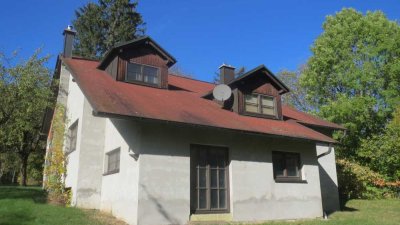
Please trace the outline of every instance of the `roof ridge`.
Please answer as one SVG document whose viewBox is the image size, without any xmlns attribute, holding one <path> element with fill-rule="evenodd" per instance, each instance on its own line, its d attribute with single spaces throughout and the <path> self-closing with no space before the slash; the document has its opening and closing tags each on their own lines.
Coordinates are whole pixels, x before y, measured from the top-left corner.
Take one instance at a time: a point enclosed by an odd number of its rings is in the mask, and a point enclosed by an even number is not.
<svg viewBox="0 0 400 225">
<path fill-rule="evenodd" d="M 167 74 L 169 75 L 177 77 L 186 79 L 196 81 L 210 84 L 215 85 L 214 83 L 206 81 L 200 80 L 193 78 L 181 76 L 180 76 L 176 74 L 171 73 Z"/>
</svg>

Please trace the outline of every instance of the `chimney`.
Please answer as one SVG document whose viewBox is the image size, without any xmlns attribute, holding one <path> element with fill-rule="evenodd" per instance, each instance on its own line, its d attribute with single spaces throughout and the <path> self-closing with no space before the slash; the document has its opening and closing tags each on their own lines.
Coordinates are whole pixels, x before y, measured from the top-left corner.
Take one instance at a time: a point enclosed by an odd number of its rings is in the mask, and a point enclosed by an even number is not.
<svg viewBox="0 0 400 225">
<path fill-rule="evenodd" d="M 235 78 L 235 73 L 234 71 L 235 69 L 236 68 L 230 65 L 223 64 L 219 67 L 220 71 L 220 83 L 223 84 L 227 84 Z"/>
<path fill-rule="evenodd" d="M 67 58 L 71 58 L 72 56 L 73 45 L 75 34 L 76 36 L 76 31 L 74 31 L 72 26 L 71 25 L 67 25 L 69 26 L 64 30 L 63 34 L 64 36 L 63 57 Z"/>
</svg>

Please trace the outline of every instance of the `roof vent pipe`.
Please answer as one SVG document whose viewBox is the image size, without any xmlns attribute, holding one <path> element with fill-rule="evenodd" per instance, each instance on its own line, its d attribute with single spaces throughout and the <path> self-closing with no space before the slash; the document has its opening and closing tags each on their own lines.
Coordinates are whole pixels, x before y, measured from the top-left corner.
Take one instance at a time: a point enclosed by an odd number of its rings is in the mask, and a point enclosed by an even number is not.
<svg viewBox="0 0 400 225">
<path fill-rule="evenodd" d="M 231 81 L 234 80 L 235 76 L 235 67 L 228 65 L 224 63 L 219 67 L 220 71 L 220 83 L 223 84 L 227 84 Z"/>
<path fill-rule="evenodd" d="M 76 31 L 73 30 L 73 26 L 69 25 L 68 25 L 66 29 L 65 29 L 63 33 L 64 37 L 63 55 L 63 57 L 67 58 L 71 58 L 72 56 L 73 46 L 74 38 L 76 34 Z"/>
</svg>

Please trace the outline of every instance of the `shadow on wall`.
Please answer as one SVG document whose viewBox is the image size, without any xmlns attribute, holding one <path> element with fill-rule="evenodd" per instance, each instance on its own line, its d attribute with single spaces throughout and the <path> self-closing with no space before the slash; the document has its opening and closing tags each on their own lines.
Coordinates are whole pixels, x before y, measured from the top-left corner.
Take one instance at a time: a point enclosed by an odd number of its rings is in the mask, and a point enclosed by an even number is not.
<svg viewBox="0 0 400 225">
<path fill-rule="evenodd" d="M 140 185 L 142 189 L 148 197 L 148 198 L 154 205 L 157 209 L 161 216 L 162 215 L 169 223 L 170 224 L 180 224 L 180 223 L 177 219 L 170 215 L 168 213 L 165 208 L 157 199 L 157 198 L 150 194 L 145 185 L 142 184 Z"/>
<path fill-rule="evenodd" d="M 323 210 L 329 215 L 336 211 L 340 210 L 342 204 L 340 204 L 339 199 L 338 187 L 326 171 L 321 165 L 318 161 L 318 165 L 320 174 L 320 181 L 322 200 Z"/>
</svg>

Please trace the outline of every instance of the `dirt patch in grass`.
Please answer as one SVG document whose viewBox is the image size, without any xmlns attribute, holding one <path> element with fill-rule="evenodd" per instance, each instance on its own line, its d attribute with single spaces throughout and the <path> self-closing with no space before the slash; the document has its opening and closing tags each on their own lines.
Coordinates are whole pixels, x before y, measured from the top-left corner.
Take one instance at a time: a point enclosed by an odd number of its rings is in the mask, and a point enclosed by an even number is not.
<svg viewBox="0 0 400 225">
<path fill-rule="evenodd" d="M 109 213 L 107 213 L 96 210 L 82 209 L 85 213 L 90 219 L 98 221 L 102 221 L 104 224 L 111 225 L 128 225 L 128 224 L 122 221 L 117 219 L 114 217 Z"/>
</svg>

